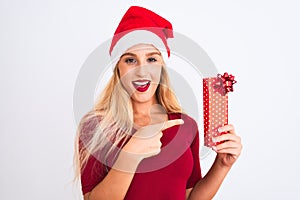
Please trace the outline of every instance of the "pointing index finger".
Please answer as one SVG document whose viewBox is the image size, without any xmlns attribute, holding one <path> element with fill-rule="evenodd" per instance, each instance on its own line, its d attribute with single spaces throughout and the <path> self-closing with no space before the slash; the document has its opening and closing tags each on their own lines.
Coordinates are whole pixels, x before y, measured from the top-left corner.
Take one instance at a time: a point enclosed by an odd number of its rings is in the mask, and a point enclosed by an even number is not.
<svg viewBox="0 0 300 200">
<path fill-rule="evenodd" d="M 174 126 L 182 124 L 184 124 L 184 121 L 181 119 L 175 119 L 173 120 L 169 120 L 165 122 L 162 129 L 160 130 L 162 131 Z"/>
</svg>

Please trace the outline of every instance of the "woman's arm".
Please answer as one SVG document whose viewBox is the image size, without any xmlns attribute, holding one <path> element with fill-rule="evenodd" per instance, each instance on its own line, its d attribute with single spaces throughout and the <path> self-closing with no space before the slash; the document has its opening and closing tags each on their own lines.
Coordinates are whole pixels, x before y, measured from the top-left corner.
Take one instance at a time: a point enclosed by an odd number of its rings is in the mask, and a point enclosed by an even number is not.
<svg viewBox="0 0 300 200">
<path fill-rule="evenodd" d="M 225 177 L 234 163 L 240 155 L 242 147 L 240 137 L 236 135 L 233 125 L 225 125 L 219 130 L 220 132 L 227 131 L 228 133 L 220 136 L 216 138 L 217 143 L 223 141 L 225 142 L 218 145 L 213 148 L 217 153 L 217 156 L 212 166 L 208 172 L 203 179 L 199 180 L 192 190 L 189 193 L 189 200 L 198 200 L 202 199 L 206 200 L 211 199 L 214 197 Z"/>
<path fill-rule="evenodd" d="M 120 199 L 124 199 L 130 185 L 134 176 L 135 171 L 141 160 L 136 157 L 131 156 L 123 151 L 119 155 L 114 165 L 103 180 L 90 192 L 86 193 L 84 196 L 84 200 L 103 200 L 112 199 L 116 200 Z"/>
<path fill-rule="evenodd" d="M 190 193 L 188 199 L 191 200 L 197 199 L 198 200 L 209 200 L 213 198 L 217 192 L 220 186 L 228 172 L 230 168 L 224 167 L 218 164 L 217 160 L 217 158 L 209 171 L 206 175 L 206 176 L 199 180 Z"/>
</svg>

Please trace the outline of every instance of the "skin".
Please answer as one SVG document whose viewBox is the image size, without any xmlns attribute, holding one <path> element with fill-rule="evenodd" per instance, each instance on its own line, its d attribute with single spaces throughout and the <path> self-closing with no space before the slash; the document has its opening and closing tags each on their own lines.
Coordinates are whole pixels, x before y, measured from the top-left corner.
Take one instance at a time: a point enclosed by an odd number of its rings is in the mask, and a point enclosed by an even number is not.
<svg viewBox="0 0 300 200">
<path fill-rule="evenodd" d="M 149 124 L 158 123 L 167 120 L 167 116 L 165 112 L 157 106 L 157 100 L 155 97 L 155 93 L 159 83 L 160 79 L 163 62 L 160 52 L 155 48 L 151 45 L 135 45 L 127 50 L 121 57 L 118 63 L 118 67 L 121 79 L 122 84 L 131 97 L 133 107 L 135 127 L 140 127 L 145 126 Z M 150 80 L 151 82 L 149 89 L 145 92 L 140 92 L 135 89 L 132 82 L 136 80 Z"/>
<path fill-rule="evenodd" d="M 173 126 L 179 125 L 184 123 L 181 119 L 173 120 L 167 120 L 167 115 L 157 104 L 157 100 L 155 96 L 155 92 L 159 82 L 163 60 L 158 50 L 151 45 L 140 44 L 129 48 L 119 60 L 118 67 L 121 80 L 123 86 L 130 95 L 133 107 L 135 127 L 137 131 L 129 141 L 123 148 L 119 156 L 114 165 L 103 180 L 90 192 L 84 195 L 84 200 L 119 199 L 124 199 L 132 180 L 135 172 L 140 162 L 145 158 L 159 154 L 161 146 L 160 138 L 162 137 L 162 131 Z M 186 199 L 192 200 L 209 199 L 213 198 L 230 169 L 240 155 L 242 147 L 240 137 L 236 135 L 234 127 L 232 124 L 223 126 L 220 132 L 227 131 L 228 134 L 224 134 L 214 139 L 219 142 L 224 140 L 224 143 L 218 145 L 213 148 L 217 155 L 213 165 L 203 179 L 199 180 L 195 186 L 186 190 Z M 132 80 L 138 79 L 144 79 L 151 80 L 150 88 L 145 92 L 140 92 L 135 89 L 132 84 Z"/>
</svg>

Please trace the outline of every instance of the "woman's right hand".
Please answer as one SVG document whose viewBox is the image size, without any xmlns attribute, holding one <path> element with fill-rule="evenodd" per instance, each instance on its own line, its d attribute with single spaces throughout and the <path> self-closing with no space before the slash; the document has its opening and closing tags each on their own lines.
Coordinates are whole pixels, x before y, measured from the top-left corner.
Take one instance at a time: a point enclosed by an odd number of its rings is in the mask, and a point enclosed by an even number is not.
<svg viewBox="0 0 300 200">
<path fill-rule="evenodd" d="M 161 150 L 161 146 L 162 144 L 160 140 L 163 134 L 162 131 L 174 126 L 179 125 L 184 123 L 185 122 L 181 119 L 177 119 L 173 120 L 169 120 L 162 123 L 154 124 L 143 127 L 137 130 L 135 133 L 128 142 L 123 148 L 122 150 L 126 152 L 126 154 L 129 154 L 135 157 L 139 160 L 159 154 Z"/>
<path fill-rule="evenodd" d="M 141 128 L 137 130 L 127 143 L 122 149 L 117 159 L 112 168 L 116 169 L 116 170 L 125 172 L 130 173 L 135 173 L 136 170 L 139 164 L 143 159 L 156 155 L 160 153 L 162 144 L 160 140 L 163 134 L 162 131 L 174 126 L 179 125 L 184 123 L 182 119 L 174 119 L 176 120 L 171 120 L 156 124 L 149 125 Z"/>
</svg>

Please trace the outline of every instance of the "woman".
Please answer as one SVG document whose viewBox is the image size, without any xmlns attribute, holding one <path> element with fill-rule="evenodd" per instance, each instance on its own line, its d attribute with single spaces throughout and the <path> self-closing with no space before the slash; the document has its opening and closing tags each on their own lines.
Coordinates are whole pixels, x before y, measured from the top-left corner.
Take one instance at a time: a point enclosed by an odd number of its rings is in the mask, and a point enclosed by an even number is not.
<svg viewBox="0 0 300 200">
<path fill-rule="evenodd" d="M 224 125 L 219 132 L 229 132 L 214 139 L 221 143 L 213 148 L 217 153 L 215 161 L 206 176 L 202 177 L 199 160 L 199 135 L 197 125 L 193 119 L 183 112 L 171 89 L 164 61 L 166 57 L 161 49 L 165 48 L 166 52 L 170 55 L 170 50 L 166 40 L 172 36 L 172 25 L 165 19 L 153 12 L 144 8 L 133 6 L 126 12 L 119 25 L 112 41 L 110 52 L 113 58 L 117 58 L 112 77 L 103 92 L 94 109 L 84 116 L 78 128 L 78 139 L 79 147 L 78 154 L 77 175 L 81 177 L 82 190 L 85 200 L 120 199 L 211 199 L 216 193 L 227 173 L 240 154 L 242 146 L 239 138 L 235 133 L 233 125 Z"/>
</svg>

